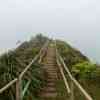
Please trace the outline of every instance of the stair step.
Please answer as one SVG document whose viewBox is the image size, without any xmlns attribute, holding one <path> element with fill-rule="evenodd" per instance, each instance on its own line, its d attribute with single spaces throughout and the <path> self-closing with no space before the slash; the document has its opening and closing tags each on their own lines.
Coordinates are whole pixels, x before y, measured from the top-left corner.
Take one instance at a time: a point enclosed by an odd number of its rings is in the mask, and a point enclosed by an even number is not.
<svg viewBox="0 0 100 100">
<path fill-rule="evenodd" d="M 46 71 L 49 72 L 57 73 L 57 70 L 55 69 L 48 69 L 48 67 Z"/>
<path fill-rule="evenodd" d="M 54 82 L 58 79 L 54 79 L 50 78 L 52 79 L 47 79 L 47 82 Z"/>
<path fill-rule="evenodd" d="M 47 66 L 49 65 L 42 67 L 44 68 L 51 69 L 54 70 L 58 68 L 54 66 Z"/>
<path fill-rule="evenodd" d="M 57 71 L 51 70 L 47 70 L 46 72 L 51 75 L 51 74 L 55 75 L 56 74 L 57 76 Z"/>
<path fill-rule="evenodd" d="M 56 80 L 58 78 L 56 76 L 52 77 L 53 76 L 47 76 L 47 80 Z"/>
<path fill-rule="evenodd" d="M 57 93 L 56 92 L 54 93 L 50 93 L 46 92 L 48 93 L 42 93 L 41 96 L 43 98 L 56 98 L 57 97 Z"/>
<path fill-rule="evenodd" d="M 49 72 L 48 75 L 56 75 L 57 77 L 57 72 L 55 71 L 56 72 L 52 71 L 46 71 Z"/>
<path fill-rule="evenodd" d="M 49 50 L 48 51 L 45 59 L 43 63 L 45 64 L 43 64 L 44 66 L 43 67 L 46 73 L 47 73 L 46 80 L 47 83 L 46 84 L 41 90 L 40 93 L 41 91 L 40 96 L 41 97 L 43 98 L 43 100 L 53 99 L 51 98 L 55 99 L 57 97 L 56 82 L 57 78 L 58 80 L 58 73 L 57 75 L 58 70 L 56 60 L 56 55 L 54 47 L 53 48 L 51 47 L 47 49 Z"/>
<path fill-rule="evenodd" d="M 49 92 L 55 93 L 56 91 L 57 90 L 53 87 L 47 87 L 40 89 L 44 92 L 48 92 L 51 93 Z"/>
<path fill-rule="evenodd" d="M 46 86 L 49 87 L 55 87 L 55 83 L 53 82 L 49 82 L 49 84 L 48 82 Z"/>
<path fill-rule="evenodd" d="M 57 77 L 57 74 L 55 73 L 51 74 L 48 74 L 48 77 Z"/>
<path fill-rule="evenodd" d="M 56 61 L 48 61 L 46 62 L 45 63 L 45 64 L 50 65 L 58 65 L 54 62 Z"/>
<path fill-rule="evenodd" d="M 52 78 L 56 79 L 55 78 L 57 79 L 58 78 L 57 74 L 50 74 L 46 77 L 54 79 Z"/>
</svg>

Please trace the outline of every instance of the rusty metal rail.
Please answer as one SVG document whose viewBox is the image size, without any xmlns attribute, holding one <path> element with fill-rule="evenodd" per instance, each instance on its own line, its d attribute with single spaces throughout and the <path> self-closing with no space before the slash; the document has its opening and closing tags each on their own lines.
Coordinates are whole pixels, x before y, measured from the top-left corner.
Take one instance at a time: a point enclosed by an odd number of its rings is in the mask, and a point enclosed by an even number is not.
<svg viewBox="0 0 100 100">
<path fill-rule="evenodd" d="M 37 61 L 41 62 L 42 59 L 46 52 L 48 47 L 49 41 L 47 41 L 43 47 L 41 49 L 39 53 L 39 54 L 36 55 L 34 59 L 33 57 L 33 60 L 30 62 L 28 66 L 26 66 L 26 68 L 22 71 L 18 77 L 11 81 L 6 85 L 2 88 L 0 90 L 0 94 L 1 94 L 8 89 L 13 85 L 16 84 L 16 96 L 15 100 L 23 100 L 23 98 L 31 82 L 30 80 L 28 81 L 23 91 L 22 88 L 22 79 L 25 74 L 32 65 L 34 63 Z"/>
<path fill-rule="evenodd" d="M 63 59 L 60 55 L 60 54 L 57 49 L 56 43 L 55 42 L 56 50 L 56 55 L 57 65 L 58 65 L 63 78 L 67 91 L 70 97 L 70 100 L 75 100 L 74 91 L 74 86 L 76 86 L 78 90 L 82 93 L 83 96 L 84 94 L 85 100 L 93 100 L 93 99 L 86 91 L 80 84 L 72 75 L 68 68 Z M 69 85 L 67 81 L 66 76 L 64 73 L 64 71 L 67 73 L 71 82 L 70 85 Z"/>
</svg>

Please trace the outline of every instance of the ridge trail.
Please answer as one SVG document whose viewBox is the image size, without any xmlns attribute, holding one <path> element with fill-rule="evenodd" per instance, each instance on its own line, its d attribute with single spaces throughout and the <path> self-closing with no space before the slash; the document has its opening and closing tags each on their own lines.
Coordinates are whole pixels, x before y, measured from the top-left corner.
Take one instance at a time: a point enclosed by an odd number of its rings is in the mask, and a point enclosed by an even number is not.
<svg viewBox="0 0 100 100">
<path fill-rule="evenodd" d="M 43 63 L 44 66 L 43 67 L 47 75 L 46 78 L 46 85 L 41 89 L 40 96 L 43 100 L 54 99 L 57 97 L 56 82 L 58 79 L 58 68 L 56 62 L 56 52 L 55 48 L 53 44 L 51 44 L 48 48 L 48 49 L 45 59 Z"/>
</svg>

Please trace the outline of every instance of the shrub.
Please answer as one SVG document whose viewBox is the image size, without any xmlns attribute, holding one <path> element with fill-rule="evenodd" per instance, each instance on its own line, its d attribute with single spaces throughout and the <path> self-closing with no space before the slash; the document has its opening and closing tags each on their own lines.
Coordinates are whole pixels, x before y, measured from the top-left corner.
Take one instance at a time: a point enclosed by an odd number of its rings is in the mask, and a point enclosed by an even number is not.
<svg viewBox="0 0 100 100">
<path fill-rule="evenodd" d="M 92 78 L 93 76 L 93 74 L 96 70 L 96 64 L 92 64 L 91 62 L 85 61 L 84 62 L 78 63 L 74 65 L 73 64 L 72 71 L 73 72 L 75 73 L 73 74 L 79 74 L 80 77 L 84 77 L 87 78 L 85 77 Z"/>
</svg>

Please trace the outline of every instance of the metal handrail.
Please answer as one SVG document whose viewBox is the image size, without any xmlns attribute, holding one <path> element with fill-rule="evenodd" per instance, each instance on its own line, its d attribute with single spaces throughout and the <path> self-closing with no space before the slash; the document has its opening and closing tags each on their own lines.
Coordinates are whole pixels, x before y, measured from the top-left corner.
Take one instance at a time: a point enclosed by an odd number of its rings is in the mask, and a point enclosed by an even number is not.
<svg viewBox="0 0 100 100">
<path fill-rule="evenodd" d="M 6 90 L 11 86 L 16 83 L 18 79 L 16 77 L 15 79 L 11 81 L 6 85 L 2 88 L 0 90 L 0 94 Z"/>
<path fill-rule="evenodd" d="M 21 71 L 21 74 L 19 76 L 21 79 L 23 76 L 31 66 L 41 55 L 42 57 L 42 51 L 45 49 L 49 42 L 45 42 L 47 43 L 43 46 L 38 55 L 36 55 L 34 59 L 30 62 L 28 66 L 26 66 L 26 67 L 23 71 L 22 73 Z"/>
<path fill-rule="evenodd" d="M 63 59 L 59 53 L 57 49 L 57 48 L 56 46 L 56 50 L 57 62 L 58 66 L 61 67 L 61 65 L 64 67 L 59 69 L 62 70 L 64 82 L 67 88 L 67 90 L 70 95 L 70 100 L 74 100 L 74 86 L 75 84 L 80 91 L 85 97 L 87 100 L 93 100 L 93 99 L 86 91 L 80 84 L 72 75 L 65 63 Z M 66 71 L 68 75 L 71 80 L 71 87 L 69 90 L 69 86 L 67 80 L 64 79 L 65 76 L 63 70 L 65 70 Z M 55 45 L 56 45 L 56 44 L 55 43 Z M 71 92 L 71 93 L 70 94 L 70 92 Z"/>
<path fill-rule="evenodd" d="M 49 43 L 49 41 L 46 42 L 46 43 L 41 49 L 39 53 L 39 54 L 36 55 L 34 59 L 33 57 L 33 60 L 28 64 L 30 65 L 26 66 L 26 68 L 22 71 L 18 77 L 19 78 L 15 78 L 15 79 L 11 81 L 6 85 L 2 88 L 0 90 L 0 95 L 2 93 L 9 88 L 14 84 L 16 84 L 16 100 L 22 100 L 24 93 L 25 95 L 26 89 L 27 87 L 28 89 L 28 87 L 30 83 L 30 82 L 27 83 L 25 87 L 23 94 L 22 91 L 22 86 L 21 82 L 22 84 L 22 79 L 24 75 L 35 61 L 37 61 L 39 57 L 39 60 L 42 59 L 44 53 L 42 52 L 46 52 L 46 49 Z"/>
<path fill-rule="evenodd" d="M 61 64 L 57 58 L 57 64 L 59 68 L 61 74 L 65 84 L 67 92 L 68 92 L 69 95 L 71 92 L 69 85 L 66 78 L 64 74 L 63 67 L 62 69 Z"/>
</svg>

